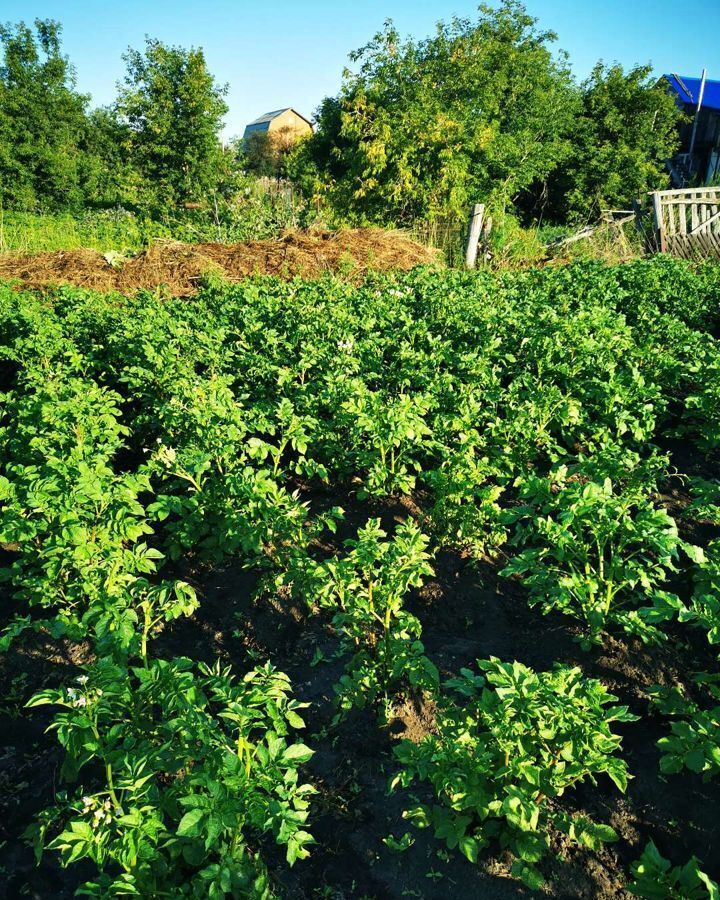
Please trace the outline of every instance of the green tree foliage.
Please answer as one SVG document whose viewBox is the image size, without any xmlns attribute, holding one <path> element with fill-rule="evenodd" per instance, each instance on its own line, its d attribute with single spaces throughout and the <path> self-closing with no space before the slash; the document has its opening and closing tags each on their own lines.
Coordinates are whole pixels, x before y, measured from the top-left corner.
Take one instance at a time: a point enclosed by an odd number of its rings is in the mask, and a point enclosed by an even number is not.
<svg viewBox="0 0 720 900">
<path fill-rule="evenodd" d="M 594 217 L 604 208 L 627 208 L 632 201 L 646 192 L 668 186 L 668 174 L 665 162 L 678 149 L 681 114 L 671 94 L 651 76 L 651 66 L 638 66 L 626 71 L 618 64 L 608 67 L 599 62 L 582 86 L 582 111 L 572 131 L 573 153 L 564 165 L 558 168 L 551 179 L 551 193 L 555 218 Z"/>
<path fill-rule="evenodd" d="M 255 135 L 241 146 L 224 150 L 219 139 L 226 108 L 226 87 L 216 84 L 201 49 L 170 46 L 149 37 L 143 50 L 127 50 L 127 71 L 114 106 L 89 112 L 89 98 L 77 92 L 73 67 L 61 50 L 61 26 L 54 20 L 0 26 L 0 201 L 9 210 L 79 210 L 88 206 L 138 208 L 177 231 L 177 210 L 185 204 L 203 207 L 195 216 L 214 225 L 238 218 L 231 200 L 239 196 L 239 168 L 255 176 L 290 178 L 303 196 L 326 201 L 332 218 L 352 224 L 406 225 L 418 219 L 464 218 L 471 203 L 481 200 L 493 208 L 562 221 L 595 217 L 601 209 L 627 207 L 633 198 L 668 183 L 665 162 L 677 148 L 680 113 L 666 88 L 654 81 L 649 67 L 597 66 L 581 86 L 572 78 L 566 56 L 553 50 L 554 34 L 541 30 L 519 0 L 505 0 L 495 9 L 482 5 L 478 16 L 439 24 L 434 34 L 423 40 L 403 40 L 391 22 L 352 57 L 353 71 L 346 71 L 339 95 L 325 99 L 318 112 L 318 129 L 311 138 L 295 143 L 290 135 Z"/>
<path fill-rule="evenodd" d="M 129 130 L 126 124 L 120 121 L 111 107 L 101 107 L 91 111 L 88 117 L 88 125 L 82 146 L 83 154 L 82 160 L 84 188 L 87 203 L 96 206 L 108 207 L 115 206 L 131 207 L 135 205 L 141 184 L 140 176 L 127 151 L 129 140 Z"/>
<path fill-rule="evenodd" d="M 116 111 L 128 128 L 128 149 L 143 182 L 144 200 L 149 206 L 160 207 L 193 201 L 202 201 L 222 183 L 226 170 L 227 157 L 218 138 L 228 108 L 224 98 L 227 88 L 217 85 L 207 66 L 202 49 L 169 46 L 148 37 L 144 52 L 130 49 L 124 56 L 127 67 L 124 83 L 120 83 Z"/>
<path fill-rule="evenodd" d="M 247 170 L 261 177 L 273 177 L 279 175 L 279 156 L 268 133 L 262 132 L 256 132 L 240 142 L 238 149 L 238 158 L 240 162 Z"/>
<path fill-rule="evenodd" d="M 77 206 L 83 201 L 83 153 L 81 147 L 87 128 L 86 109 L 89 98 L 75 91 L 74 69 L 61 51 L 61 27 L 56 21 L 37 19 L 33 28 L 23 23 L 0 26 L 0 192 L 0 199 L 5 206 L 25 209 L 70 207 Z"/>
<path fill-rule="evenodd" d="M 279 179 L 288 176 L 288 160 L 295 154 L 298 141 L 296 134 L 288 126 L 272 133 L 266 132 L 254 132 L 246 139 L 239 142 L 238 149 L 238 159 L 240 163 L 248 172 L 262 177 Z"/>
<path fill-rule="evenodd" d="M 406 223 L 417 216 L 431 218 L 464 211 L 470 202 L 483 198 L 503 206 L 520 191 L 551 173 L 570 153 L 568 133 L 577 108 L 577 93 L 564 57 L 552 54 L 553 33 L 538 30 L 535 21 L 516 0 L 506 0 L 497 10 L 481 5 L 478 20 L 454 19 L 448 24 L 439 23 L 435 35 L 419 42 L 401 40 L 391 22 L 350 59 L 359 66 L 355 73 L 346 72 L 340 96 L 325 101 L 319 112 L 317 133 L 303 149 L 325 181 L 330 202 L 354 221 Z"/>
<path fill-rule="evenodd" d="M 558 221 L 596 216 L 602 208 L 623 208 L 642 193 L 668 185 L 665 161 L 677 150 L 680 113 L 670 93 L 652 77 L 650 66 L 598 66 L 581 86 L 572 81 L 565 55 L 552 53 L 553 33 L 538 30 L 537 23 L 516 0 L 505 0 L 497 10 L 481 6 L 478 20 L 455 19 L 449 24 L 439 24 L 436 34 L 422 41 L 403 41 L 391 23 L 368 44 L 350 56 L 358 71 L 347 73 L 339 96 L 325 99 L 319 110 L 317 133 L 293 155 L 289 169 L 306 193 L 324 192 L 338 216 L 352 221 L 404 224 L 414 219 L 466 214 L 469 204 L 480 199 L 502 209 L 516 201 L 518 209 L 540 211 Z"/>
</svg>

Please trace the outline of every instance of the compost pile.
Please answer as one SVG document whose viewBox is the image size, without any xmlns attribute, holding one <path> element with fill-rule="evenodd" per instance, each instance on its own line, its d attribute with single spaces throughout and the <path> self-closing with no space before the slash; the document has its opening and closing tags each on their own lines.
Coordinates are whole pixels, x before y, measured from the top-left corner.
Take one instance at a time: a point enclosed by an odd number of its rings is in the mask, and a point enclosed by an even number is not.
<svg viewBox="0 0 720 900">
<path fill-rule="evenodd" d="M 338 274 L 352 278 L 362 277 L 368 271 L 408 270 L 418 265 L 433 263 L 437 258 L 436 252 L 397 232 L 368 228 L 333 231 L 290 232 L 277 239 L 231 244 L 212 243 L 188 244 L 172 241 L 158 242 L 145 251 L 115 266 L 101 253 L 88 248 L 38 253 L 9 253 L 0 255 L 0 280 L 18 281 L 23 287 L 39 288 L 62 283 L 104 292 L 117 291 L 125 294 L 164 287 L 174 296 L 194 295 L 203 277 L 214 276 L 233 282 L 255 275 L 268 275 L 288 279 L 295 277 L 316 278 L 326 274 Z"/>
</svg>

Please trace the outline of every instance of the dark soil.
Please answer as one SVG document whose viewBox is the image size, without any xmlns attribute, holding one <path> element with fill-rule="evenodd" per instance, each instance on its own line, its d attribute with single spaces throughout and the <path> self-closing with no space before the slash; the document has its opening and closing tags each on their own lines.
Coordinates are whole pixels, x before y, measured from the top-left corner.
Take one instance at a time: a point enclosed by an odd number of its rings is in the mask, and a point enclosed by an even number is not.
<svg viewBox="0 0 720 900">
<path fill-rule="evenodd" d="M 345 662 L 336 656 L 337 641 L 324 622 L 280 596 L 253 600 L 257 577 L 233 563 L 213 569 L 195 568 L 184 574 L 198 586 L 202 601 L 195 618 L 178 622 L 155 641 L 154 652 L 165 657 L 184 654 L 208 661 L 218 656 L 241 672 L 267 658 L 291 676 L 296 697 L 308 703 L 306 740 L 316 751 L 307 772 L 319 790 L 310 828 L 318 843 L 309 859 L 289 870 L 278 847 L 264 847 L 281 897 L 292 898 L 484 898 L 502 900 L 534 896 L 509 875 L 509 860 L 499 850 L 475 866 L 402 818 L 403 811 L 415 802 L 401 791 L 388 794 L 388 783 L 395 769 L 393 747 L 400 737 L 418 741 L 433 728 L 434 708 L 407 698 L 399 700 L 394 721 L 382 728 L 372 709 L 354 714 L 332 729 L 333 689 Z M 712 663 L 708 648 L 700 639 L 688 646 L 688 632 L 677 630 L 662 647 L 650 648 L 623 636 L 610 636 L 603 647 L 585 653 L 574 640 L 577 631 L 570 620 L 529 608 L 522 588 L 497 575 L 499 566 L 475 563 L 458 553 L 442 551 L 435 560 L 436 576 L 411 598 L 412 609 L 422 620 L 425 649 L 445 677 L 487 656 L 519 660 L 539 670 L 558 662 L 582 666 L 587 674 L 601 679 L 641 719 L 622 725 L 623 753 L 633 777 L 625 796 L 607 779 L 578 787 L 561 800 L 564 806 L 612 825 L 621 839 L 596 853 L 567 846 L 560 834 L 552 837 L 556 855 L 544 863 L 547 897 L 602 899 L 628 896 L 623 888 L 631 862 L 638 858 L 649 837 L 676 864 L 698 855 L 710 877 L 720 878 L 720 784 L 705 783 L 691 772 L 665 778 L 660 775 L 657 741 L 668 729 L 666 721 L 650 712 L 646 689 L 653 684 L 687 683 L 690 673 Z M 4 699 L 0 713 L 0 897 L 67 898 L 84 873 L 60 870 L 51 852 L 36 867 L 31 849 L 19 837 L 40 809 L 52 803 L 61 759 L 54 737 L 42 734 L 49 720 L 42 708 L 26 714 L 20 706 L 39 685 L 68 681 L 82 661 L 82 649 L 71 657 L 36 636 L 1 660 L 0 679 Z M 346 501 L 342 505 L 350 507 L 340 540 L 372 515 L 380 515 L 388 526 L 418 509 L 410 500 L 375 507 Z M 409 831 L 416 841 L 405 853 L 392 852 L 382 841 L 390 834 L 398 839 Z M 687 499 L 669 490 L 668 496 L 680 509 Z M 331 499 L 321 493 L 309 499 L 320 505 Z"/>
</svg>

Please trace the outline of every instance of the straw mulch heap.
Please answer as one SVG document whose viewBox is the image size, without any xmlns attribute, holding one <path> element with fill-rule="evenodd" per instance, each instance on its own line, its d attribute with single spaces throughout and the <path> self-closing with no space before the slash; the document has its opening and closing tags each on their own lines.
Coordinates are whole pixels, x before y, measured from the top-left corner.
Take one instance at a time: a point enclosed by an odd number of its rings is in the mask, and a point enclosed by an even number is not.
<svg viewBox="0 0 720 900">
<path fill-rule="evenodd" d="M 332 272 L 355 279 L 370 271 L 407 270 L 418 265 L 438 262 L 436 252 L 399 233 L 375 229 L 347 229 L 334 232 L 326 231 L 292 232 L 279 239 L 232 244 L 209 243 L 196 245 L 165 241 L 156 243 L 147 250 L 114 267 L 100 252 L 86 249 L 37 253 L 0 253 L 0 280 L 19 282 L 22 287 L 37 288 L 63 283 L 103 292 L 116 291 L 127 294 L 143 289 L 166 288 L 173 296 L 187 296 L 195 293 L 203 277 L 214 276 L 233 282 L 255 275 L 314 278 Z"/>
</svg>

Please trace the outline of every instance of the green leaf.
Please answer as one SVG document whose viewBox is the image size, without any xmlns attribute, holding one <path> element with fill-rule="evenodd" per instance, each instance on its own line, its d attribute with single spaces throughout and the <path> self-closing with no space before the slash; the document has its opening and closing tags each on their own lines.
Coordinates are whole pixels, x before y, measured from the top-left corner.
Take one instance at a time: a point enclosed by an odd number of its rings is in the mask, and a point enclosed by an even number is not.
<svg viewBox="0 0 720 900">
<path fill-rule="evenodd" d="M 543 887 L 545 880 L 540 871 L 534 866 L 526 862 L 520 860 L 516 860 L 512 863 L 511 870 L 511 874 L 516 877 L 522 880 L 524 884 L 532 890 L 539 890 Z"/>
<path fill-rule="evenodd" d="M 286 713 L 286 717 L 289 724 L 294 728 L 298 729 L 302 729 L 305 727 L 305 723 L 301 716 L 292 710 L 288 710 Z"/>
<path fill-rule="evenodd" d="M 458 846 L 463 855 L 472 863 L 476 863 L 478 859 L 479 848 L 475 839 L 470 836 L 464 836 L 459 839 Z"/>
<path fill-rule="evenodd" d="M 178 825 L 177 831 L 177 835 L 181 837 L 194 837 L 199 835 L 201 831 L 200 824 L 204 819 L 206 814 L 204 809 L 197 808 L 189 811 L 182 817 Z"/>
<path fill-rule="evenodd" d="M 282 759 L 283 763 L 289 763 L 300 764 L 308 761 L 314 755 L 314 751 L 302 743 L 296 743 L 289 746 L 283 754 Z"/>
<path fill-rule="evenodd" d="M 705 755 L 702 749 L 696 749 L 686 753 L 683 758 L 683 761 L 686 767 L 693 772 L 700 773 L 705 769 Z"/>
</svg>

